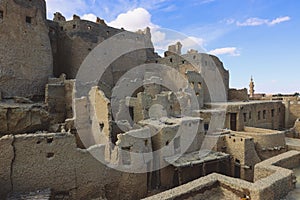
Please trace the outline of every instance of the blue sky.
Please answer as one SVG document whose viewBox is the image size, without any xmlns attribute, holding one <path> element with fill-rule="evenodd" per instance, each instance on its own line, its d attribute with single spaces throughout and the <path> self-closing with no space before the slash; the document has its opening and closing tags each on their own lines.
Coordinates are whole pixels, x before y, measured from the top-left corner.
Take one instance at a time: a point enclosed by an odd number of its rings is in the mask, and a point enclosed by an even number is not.
<svg viewBox="0 0 300 200">
<path fill-rule="evenodd" d="M 110 26 L 121 27 L 133 31 L 147 27 L 151 27 L 154 40 L 161 44 L 161 48 L 171 41 L 165 37 L 164 29 L 170 29 L 179 32 L 188 36 L 199 44 L 198 49 L 217 55 L 222 61 L 226 69 L 230 70 L 230 86 L 236 88 L 248 87 L 251 75 L 253 75 L 257 92 L 270 93 L 292 93 L 300 91 L 300 49 L 300 11 L 300 1 L 296 0 L 100 0 L 46 0 L 48 5 L 48 18 L 52 18 L 55 11 L 61 11 L 69 20 L 74 13 L 85 19 L 94 20 L 96 16 L 104 19 Z M 183 42 L 187 49 L 195 47 L 188 42 Z"/>
</svg>

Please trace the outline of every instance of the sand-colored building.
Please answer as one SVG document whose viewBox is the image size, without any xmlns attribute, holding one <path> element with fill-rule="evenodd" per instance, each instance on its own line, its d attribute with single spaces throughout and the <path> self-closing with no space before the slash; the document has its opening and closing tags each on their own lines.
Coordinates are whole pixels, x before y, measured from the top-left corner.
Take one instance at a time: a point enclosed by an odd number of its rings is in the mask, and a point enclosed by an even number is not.
<svg viewBox="0 0 300 200">
<path fill-rule="evenodd" d="M 17 199 L 22 196 L 49 199 L 139 199 L 148 197 L 148 199 L 248 199 L 279 199 L 285 197 L 295 186 L 295 176 L 292 169 L 299 167 L 300 155 L 299 128 L 298 99 L 267 99 L 252 100 L 255 95 L 253 79 L 249 97 L 246 89 L 239 90 L 229 88 L 229 71 L 225 69 L 222 62 L 215 56 L 191 50 L 182 55 L 180 42 L 170 46 L 164 57 L 160 57 L 154 49 L 149 28 L 135 33 L 107 26 L 104 20 L 98 18 L 96 22 L 85 21 L 74 15 L 72 20 L 67 21 L 61 13 L 55 13 L 53 20 L 46 20 L 46 2 L 42 0 L 2 0 L 0 6 L 0 68 L 0 199 Z M 101 77 L 84 93 L 82 89 L 91 82 L 79 82 L 81 66 L 97 51 L 104 52 L 105 57 L 95 61 L 97 65 L 95 69 L 104 69 Z M 112 39 L 118 44 L 131 44 L 137 48 L 120 55 L 107 66 L 102 66 L 121 46 L 111 46 L 101 49 L 101 45 Z M 134 69 L 138 66 L 145 66 L 139 73 Z"/>
</svg>

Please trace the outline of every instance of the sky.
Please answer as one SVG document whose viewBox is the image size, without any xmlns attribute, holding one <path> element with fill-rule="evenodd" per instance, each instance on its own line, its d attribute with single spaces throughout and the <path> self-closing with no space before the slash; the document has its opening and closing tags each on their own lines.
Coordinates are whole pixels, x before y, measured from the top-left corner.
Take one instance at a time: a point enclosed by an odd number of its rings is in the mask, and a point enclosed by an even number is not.
<svg viewBox="0 0 300 200">
<path fill-rule="evenodd" d="M 84 19 L 94 21 L 97 16 L 105 20 L 109 26 L 134 31 L 150 27 L 154 44 L 157 49 L 163 49 L 175 42 L 177 38 L 170 39 L 166 36 L 168 31 L 187 36 L 187 39 L 182 39 L 184 53 L 191 48 L 218 56 L 230 73 L 230 88 L 248 88 L 251 76 L 253 76 L 256 93 L 294 93 L 300 91 L 300 11 L 300 0 L 294 0 L 71 0 L 47 0 L 47 17 L 52 20 L 54 12 L 61 12 L 67 19 L 71 19 L 74 13 Z"/>
</svg>

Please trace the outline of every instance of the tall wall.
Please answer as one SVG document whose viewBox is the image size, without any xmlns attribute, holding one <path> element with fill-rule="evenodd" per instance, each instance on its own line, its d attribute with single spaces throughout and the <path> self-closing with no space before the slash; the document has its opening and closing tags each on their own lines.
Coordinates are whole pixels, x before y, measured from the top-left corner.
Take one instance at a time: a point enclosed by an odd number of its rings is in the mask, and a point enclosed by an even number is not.
<svg viewBox="0 0 300 200">
<path fill-rule="evenodd" d="M 46 82 L 47 84 L 48 77 L 52 75 L 52 54 L 49 36 L 48 35 L 48 27 L 46 21 L 46 5 L 44 0 L 33 0 L 29 1 L 15 0 L 2 0 L 0 3 L 0 12 L 3 12 L 3 17 L 0 21 L 0 87 L 0 91 L 3 97 L 7 98 L 15 96 L 31 97 L 35 95 L 43 95 Z"/>
<path fill-rule="evenodd" d="M 219 102 L 226 101 L 228 97 L 229 83 L 229 71 L 224 68 L 223 64 L 217 57 L 210 55 L 202 53 L 197 53 L 193 52 L 187 54 L 181 55 L 177 55 L 173 53 L 166 53 L 167 57 L 162 58 L 157 60 L 158 63 L 166 65 L 172 67 L 185 76 L 188 71 L 194 71 L 201 74 L 203 80 L 199 78 L 199 82 L 201 82 L 202 94 L 202 98 L 204 103 L 208 103 L 212 101 Z"/>
<path fill-rule="evenodd" d="M 62 16 L 59 20 L 56 16 L 53 21 L 49 21 L 48 23 L 50 27 L 50 34 L 54 63 L 54 75 L 58 76 L 62 73 L 66 74 L 68 79 L 72 78 L 76 78 L 77 73 L 82 63 L 89 53 L 98 45 L 105 40 L 117 34 L 125 31 L 125 30 L 113 28 L 108 26 L 104 23 L 96 23 L 89 21 L 82 20 L 78 17 L 74 16 L 73 20 L 67 21 L 66 22 Z M 109 67 L 101 78 L 99 83 L 100 89 L 104 92 L 107 97 L 111 97 L 111 90 L 123 74 L 134 67 L 143 64 L 155 57 L 153 46 L 151 39 L 150 29 L 147 28 L 144 32 L 140 31 L 137 33 L 126 32 L 126 36 L 130 35 L 131 38 L 127 37 L 124 39 L 128 40 L 132 40 L 133 44 L 137 42 L 140 43 L 144 43 L 148 46 L 153 48 L 147 49 L 137 50 L 123 55 L 116 59 Z M 60 15 L 57 12 L 55 16 Z M 98 67 L 104 67 L 103 65 Z"/>
</svg>

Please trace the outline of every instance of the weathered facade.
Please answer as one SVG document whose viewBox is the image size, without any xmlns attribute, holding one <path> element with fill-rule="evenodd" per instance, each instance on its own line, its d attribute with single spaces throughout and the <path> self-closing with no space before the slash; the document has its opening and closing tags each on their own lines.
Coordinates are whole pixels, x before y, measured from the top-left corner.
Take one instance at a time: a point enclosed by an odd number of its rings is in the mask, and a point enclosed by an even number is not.
<svg viewBox="0 0 300 200">
<path fill-rule="evenodd" d="M 135 33 L 110 27 L 102 20 L 98 18 L 96 22 L 82 20 L 76 15 L 68 22 L 61 13 L 54 13 L 54 20 L 46 20 L 46 4 L 44 0 L 2 0 L 0 4 L 0 184 L 0 199 L 19 197 L 21 194 L 39 190 L 45 198 L 60 199 L 140 199 L 165 190 L 171 190 L 148 199 L 212 199 L 217 198 L 226 199 L 278 199 L 284 196 L 295 187 L 295 177 L 290 169 L 299 167 L 299 152 L 290 150 L 300 150 L 300 142 L 287 136 L 299 137 L 300 133 L 299 122 L 298 101 L 251 101 L 252 97 L 248 97 L 246 89 L 238 90 L 229 88 L 229 73 L 217 57 L 192 50 L 182 55 L 180 42 L 170 46 L 164 57 L 158 56 L 154 51 L 149 28 Z M 110 64 L 97 83 L 87 91 L 86 95 L 79 96 L 82 92 L 76 83 L 79 70 L 88 55 L 118 33 L 120 37 L 115 38 L 119 42 L 126 40 L 129 44 L 146 47 L 121 55 Z M 141 73 L 131 72 L 135 67 L 145 64 L 152 64 L 150 69 L 144 68 Z M 250 93 L 254 96 L 254 82 Z M 280 131 L 293 126 L 292 130 Z"/>
<path fill-rule="evenodd" d="M 14 0 L 4 0 L 0 2 L 0 11 L 1 15 L 0 22 L 0 76 L 0 92 L 2 93 L 2 97 L 7 98 L 16 96 L 29 97 L 44 95 L 45 83 L 46 85 L 48 79 L 53 73 L 53 60 L 50 40 L 48 34 L 48 26 L 46 18 L 46 4 L 44 0 L 34 0 L 30 1 Z"/>
</svg>

